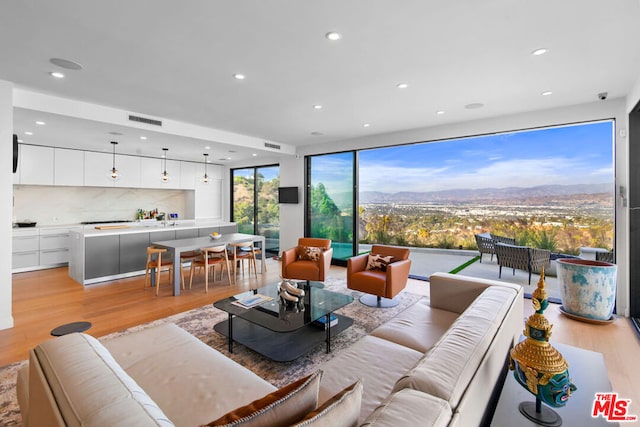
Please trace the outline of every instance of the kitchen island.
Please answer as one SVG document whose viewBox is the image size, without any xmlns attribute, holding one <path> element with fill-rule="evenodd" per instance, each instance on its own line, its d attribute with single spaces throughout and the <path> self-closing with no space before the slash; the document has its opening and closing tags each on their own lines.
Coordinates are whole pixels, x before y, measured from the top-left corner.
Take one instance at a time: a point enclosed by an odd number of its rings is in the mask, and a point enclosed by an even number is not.
<svg viewBox="0 0 640 427">
<path fill-rule="evenodd" d="M 147 254 L 146 250 L 152 242 L 201 237 L 206 236 L 213 232 L 217 232 L 223 235 L 237 232 L 237 224 L 232 222 L 200 223 L 192 220 L 174 225 L 125 223 L 112 226 L 105 225 L 99 229 L 71 230 L 70 235 L 69 276 L 80 284 L 87 285 L 122 278 L 145 274 Z"/>
</svg>

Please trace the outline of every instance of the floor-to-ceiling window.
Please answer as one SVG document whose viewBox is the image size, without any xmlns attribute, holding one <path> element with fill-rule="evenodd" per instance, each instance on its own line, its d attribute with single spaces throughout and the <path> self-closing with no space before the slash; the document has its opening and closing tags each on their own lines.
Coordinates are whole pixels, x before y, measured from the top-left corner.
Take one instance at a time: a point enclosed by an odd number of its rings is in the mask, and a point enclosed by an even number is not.
<svg viewBox="0 0 640 427">
<path fill-rule="evenodd" d="M 334 260 L 345 260 L 354 255 L 354 232 L 355 180 L 356 152 L 350 152 L 307 157 L 307 224 L 307 236 L 329 238 L 332 242 Z"/>
<path fill-rule="evenodd" d="M 231 170 L 232 176 L 232 220 L 238 224 L 238 231 L 242 233 L 262 235 L 266 237 L 266 251 L 275 254 L 279 253 L 279 209 L 278 198 L 279 176 L 279 166 L 265 166 L 237 169 Z"/>
<path fill-rule="evenodd" d="M 575 255 L 585 246 L 613 249 L 615 201 L 613 159 L 614 121 L 593 122 L 363 150 L 356 152 L 311 156 L 308 160 L 308 181 L 311 185 L 312 212 L 309 216 L 312 232 L 327 236 L 338 233 L 334 228 L 354 221 L 336 221 L 336 219 L 356 213 L 357 240 L 342 240 L 353 245 L 343 250 L 343 255 L 359 249 L 352 246 L 379 243 L 416 247 L 454 249 L 476 249 L 474 234 L 487 231 L 516 238 L 519 244 Z M 357 193 L 346 191 L 353 188 L 357 181 Z M 316 213 L 321 207 L 327 214 Z"/>
</svg>

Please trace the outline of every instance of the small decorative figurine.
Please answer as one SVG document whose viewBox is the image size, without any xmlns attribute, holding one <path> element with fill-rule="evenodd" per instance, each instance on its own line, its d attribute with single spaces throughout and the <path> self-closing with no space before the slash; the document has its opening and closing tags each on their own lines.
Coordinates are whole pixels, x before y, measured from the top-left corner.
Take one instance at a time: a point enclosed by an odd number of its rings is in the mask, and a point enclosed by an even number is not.
<svg viewBox="0 0 640 427">
<path fill-rule="evenodd" d="M 532 302 L 535 312 L 526 321 L 524 333 L 526 338 L 515 346 L 510 353 L 510 369 L 514 371 L 514 376 L 519 383 L 537 398 L 535 402 L 521 402 L 519 408 L 521 413 L 530 420 L 545 426 L 562 426 L 562 418 L 554 410 L 541 406 L 542 402 L 552 407 L 563 407 L 571 395 L 577 388 L 571 381 L 566 360 L 549 342 L 552 326 L 543 314 L 548 306 L 548 302 L 544 279 L 544 269 L 542 269 L 537 288 L 532 295 Z"/>
</svg>

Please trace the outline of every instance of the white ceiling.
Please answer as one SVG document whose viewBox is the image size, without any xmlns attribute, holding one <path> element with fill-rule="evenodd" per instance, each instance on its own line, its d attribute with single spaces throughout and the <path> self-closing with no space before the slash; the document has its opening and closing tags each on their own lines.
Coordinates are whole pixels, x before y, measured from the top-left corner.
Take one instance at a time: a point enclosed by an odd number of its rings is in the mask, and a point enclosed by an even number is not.
<svg viewBox="0 0 640 427">
<path fill-rule="evenodd" d="M 609 99 L 624 97 L 640 75 L 640 5 L 638 0 L 461 0 L 445 2 L 426 0 L 308 0 L 188 0 L 179 2 L 167 0 L 102 1 L 96 0 L 9 0 L 0 5 L 0 78 L 13 82 L 17 88 L 92 103 L 159 118 L 231 132 L 294 147 L 397 131 L 597 101 L 597 93 L 608 92 Z M 169 157 L 200 161 L 206 145 L 212 146 L 212 160 L 231 157 L 232 161 L 273 154 L 228 141 L 178 137 L 150 130 L 147 142 L 139 139 L 141 129 L 36 112 L 16 107 L 14 129 L 26 143 L 111 150 L 110 140 L 119 140 L 118 152 L 161 156 L 161 147 L 169 147 Z M 48 62 L 50 58 L 66 58 L 84 65 L 81 71 L 64 70 Z M 328 31 L 338 31 L 344 37 L 335 43 L 324 38 Z M 61 80 L 50 78 L 49 71 L 64 71 L 67 77 Z M 535 57 L 531 52 L 542 46 L 550 51 Z M 246 74 L 246 80 L 234 80 L 233 73 Z M 479 109 L 464 108 L 471 103 L 485 104 Z M 27 129 L 35 133 L 30 138 L 21 133 Z M 408 83 L 407 89 L 397 89 L 398 83 Z M 48 123 L 36 128 L 35 119 Z"/>
</svg>

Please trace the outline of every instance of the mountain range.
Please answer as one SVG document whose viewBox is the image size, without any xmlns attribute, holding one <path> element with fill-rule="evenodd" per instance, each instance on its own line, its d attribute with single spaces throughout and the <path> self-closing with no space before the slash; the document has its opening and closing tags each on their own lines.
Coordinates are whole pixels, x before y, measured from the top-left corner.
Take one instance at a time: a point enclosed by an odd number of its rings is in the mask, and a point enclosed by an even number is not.
<svg viewBox="0 0 640 427">
<path fill-rule="evenodd" d="M 558 198 L 573 198 L 578 195 L 608 194 L 610 198 L 613 193 L 613 183 L 601 183 L 599 184 L 552 185 L 546 185 L 531 187 L 517 187 L 470 189 L 457 189 L 423 192 L 400 192 L 390 193 L 371 191 L 364 191 L 359 194 L 361 204 L 374 203 L 408 203 L 425 204 L 429 203 L 486 202 L 492 202 L 512 200 L 527 200 L 551 197 Z"/>
</svg>

